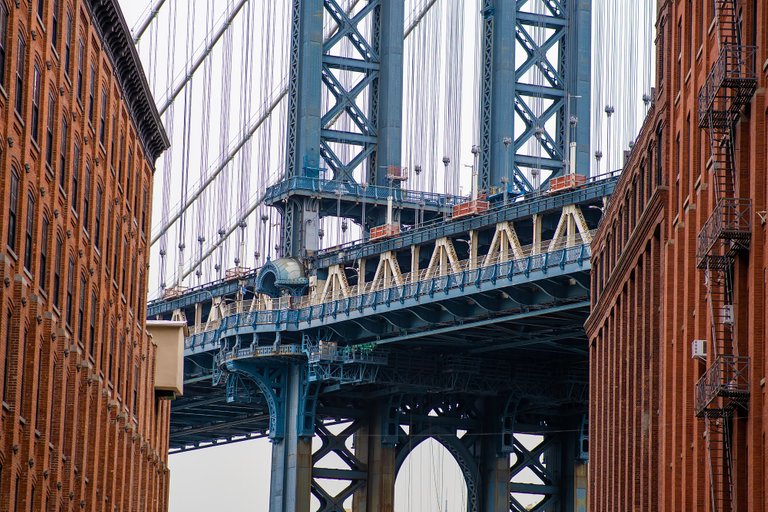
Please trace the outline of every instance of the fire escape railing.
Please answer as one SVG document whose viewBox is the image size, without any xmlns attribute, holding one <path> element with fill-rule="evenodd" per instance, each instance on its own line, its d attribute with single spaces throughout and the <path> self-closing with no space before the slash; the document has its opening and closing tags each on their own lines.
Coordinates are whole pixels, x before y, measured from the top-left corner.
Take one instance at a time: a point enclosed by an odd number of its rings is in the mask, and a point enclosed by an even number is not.
<svg viewBox="0 0 768 512">
<path fill-rule="evenodd" d="M 696 416 L 705 420 L 711 504 L 712 512 L 734 512 L 734 488 L 731 449 L 731 427 L 733 415 L 737 408 L 747 409 L 749 402 L 750 358 L 739 355 L 736 324 L 739 317 L 734 298 L 733 267 L 739 253 L 749 250 L 752 227 L 752 207 L 750 199 L 738 197 L 738 171 L 735 153 L 735 126 L 744 107 L 750 100 L 756 90 L 755 47 L 741 45 L 739 0 L 714 0 L 719 39 L 720 53 L 698 95 L 698 123 L 709 135 L 710 158 L 707 165 L 714 185 L 715 207 L 699 233 L 697 243 L 697 266 L 704 271 L 710 322 L 711 342 L 707 356 L 708 368 L 697 383 L 695 399 Z"/>
</svg>

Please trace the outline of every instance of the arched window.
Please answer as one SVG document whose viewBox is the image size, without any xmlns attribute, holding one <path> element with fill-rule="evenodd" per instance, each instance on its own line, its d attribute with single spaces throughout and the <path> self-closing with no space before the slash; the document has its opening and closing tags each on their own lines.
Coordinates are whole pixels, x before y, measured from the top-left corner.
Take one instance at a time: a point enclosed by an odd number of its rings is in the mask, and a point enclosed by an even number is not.
<svg viewBox="0 0 768 512">
<path fill-rule="evenodd" d="M 61 277 L 63 261 L 63 243 L 61 238 L 57 236 L 56 243 L 53 282 L 53 303 L 58 309 L 60 305 L 60 295 Z"/>
<path fill-rule="evenodd" d="M 40 287 L 43 291 L 47 289 L 47 275 L 48 253 L 48 247 L 50 236 L 50 224 L 47 216 L 44 216 L 42 220 L 41 245 L 39 249 L 40 255 L 40 268 L 39 272 L 40 280 Z"/>
<path fill-rule="evenodd" d="M 16 68 L 16 84 L 15 105 L 15 109 L 18 114 L 22 116 L 23 102 L 23 84 L 24 70 L 25 48 L 25 41 L 22 35 L 19 33 L 18 42 Z"/>
<path fill-rule="evenodd" d="M 54 151 L 53 145 L 54 137 L 53 133 L 55 120 L 55 97 L 52 91 L 49 95 L 47 116 L 46 139 L 46 163 L 49 168 L 52 168 Z"/>
<path fill-rule="evenodd" d="M 71 48 L 73 23 L 71 13 L 67 12 L 66 17 L 65 47 L 64 58 L 64 70 L 67 77 L 71 76 L 70 75 L 71 57 Z"/>
<path fill-rule="evenodd" d="M 17 226 L 18 204 L 19 175 L 15 168 L 11 168 L 10 185 L 9 210 L 7 245 L 16 253 L 16 232 Z"/>
<path fill-rule="evenodd" d="M 39 145 L 40 104 L 41 74 L 38 64 L 34 64 L 32 99 L 31 124 L 31 131 L 32 139 Z"/>
<path fill-rule="evenodd" d="M 62 117 L 60 149 L 59 164 L 59 184 L 64 191 L 66 184 L 67 154 L 68 130 L 69 127 L 66 115 L 66 112 Z"/>
<path fill-rule="evenodd" d="M 78 100 L 82 103 L 83 99 L 83 81 L 85 50 L 85 46 L 82 38 L 79 38 L 78 43 L 78 52 L 77 75 L 77 96 Z"/>
<path fill-rule="evenodd" d="M 103 206 L 103 193 L 102 189 L 100 185 L 97 185 L 96 196 L 94 224 L 94 240 L 95 246 L 98 250 L 100 248 L 101 232 L 101 218 Z"/>
<path fill-rule="evenodd" d="M 2 1 L 0 1 L 0 85 L 5 86 L 5 70 L 7 46 L 8 11 L 6 4 Z"/>
<path fill-rule="evenodd" d="M 59 17 L 60 0 L 54 0 L 53 7 L 52 18 L 51 31 L 51 35 L 52 45 L 54 49 L 58 51 L 58 39 L 59 27 L 58 20 L 59 22 Z"/>
<path fill-rule="evenodd" d="M 77 214 L 77 210 L 79 201 L 79 179 L 80 149 L 79 143 L 77 141 L 74 146 L 74 158 L 72 174 L 71 206 L 72 210 Z"/>
<path fill-rule="evenodd" d="M 90 164 L 86 162 L 84 180 L 83 207 L 83 228 L 86 232 L 89 230 L 90 204 L 91 182 L 91 173 Z"/>
</svg>

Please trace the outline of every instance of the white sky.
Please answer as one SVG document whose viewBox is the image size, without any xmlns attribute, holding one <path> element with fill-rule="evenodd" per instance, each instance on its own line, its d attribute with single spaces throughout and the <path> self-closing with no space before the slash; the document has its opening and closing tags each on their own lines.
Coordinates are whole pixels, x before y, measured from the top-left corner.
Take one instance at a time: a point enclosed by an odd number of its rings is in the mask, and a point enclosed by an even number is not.
<svg viewBox="0 0 768 512">
<path fill-rule="evenodd" d="M 593 148 L 601 148 L 606 154 L 600 171 L 620 166 L 621 150 L 626 148 L 642 119 L 642 106 L 639 96 L 648 91 L 653 78 L 648 50 L 641 45 L 625 42 L 625 29 L 633 36 L 648 32 L 653 1 L 645 0 L 635 5 L 622 0 L 592 0 L 595 13 L 594 27 L 603 27 L 592 39 L 602 47 L 594 56 L 593 71 L 602 69 L 607 76 L 627 75 L 633 62 L 642 69 L 641 78 L 630 80 L 630 90 L 626 91 L 620 80 L 593 80 L 593 130 L 602 133 L 592 141 Z M 268 511 L 268 500 L 271 446 L 267 440 L 257 440 L 171 456 L 171 512 L 198 512 L 217 510 L 263 512 Z M 398 478 L 396 490 L 396 508 L 398 512 L 437 511 L 464 512 L 465 487 L 455 461 L 436 442 L 424 442 L 406 463 Z M 458 160 L 471 165 L 472 131 L 477 129 L 470 102 L 462 101 L 461 106 L 462 154 Z M 267 152 L 266 161 L 282 161 L 282 138 L 275 134 L 264 137 L 251 150 Z M 184 0 L 168 0 L 163 9 L 175 4 L 180 10 L 198 8 L 194 38 L 199 43 L 205 35 L 205 26 L 199 24 L 207 2 L 199 0 L 186 4 Z M 157 0 L 120 0 L 128 25 L 133 26 L 142 16 L 148 4 Z M 246 111 L 240 100 L 232 109 L 230 141 L 245 120 L 255 113 Z M 466 97 L 475 97 L 476 85 L 473 66 L 468 65 L 463 77 L 464 83 L 456 93 Z M 264 86 L 252 109 L 258 112 L 261 98 L 268 97 L 287 72 L 287 67 L 272 71 L 272 87 Z M 186 25 L 177 28 L 176 51 L 176 70 L 183 68 Z M 174 175 L 183 161 L 178 142 L 182 116 L 177 115 L 173 154 Z M 466 0 L 465 40 L 474 41 L 472 0 Z M 152 225 L 158 225 L 161 204 L 160 173 L 159 169 L 156 175 L 155 205 Z M 615 105 L 617 112 L 613 127 L 601 117 L 602 107 L 607 104 Z M 262 62 L 271 59 L 276 68 L 285 58 L 280 48 L 272 48 L 269 56 L 259 56 Z M 455 192 L 469 193 L 469 178 L 465 175 L 453 184 Z M 150 290 L 156 290 L 159 283 L 157 262 L 154 258 Z M 435 141 L 442 140 L 451 129 L 437 127 L 431 136 Z M 224 0 L 212 0 L 218 19 L 228 2 Z M 145 60 L 145 71 L 151 76 L 165 73 L 165 63 L 161 62 L 163 69 L 152 69 Z M 261 0 L 259 8 L 281 9 L 282 3 L 269 4 L 275 0 Z M 463 49 L 465 62 L 470 61 L 476 49 L 467 43 Z M 222 148 L 212 144 L 210 148 L 210 162 L 217 160 Z M 253 188 L 262 188 L 266 183 L 263 171 L 257 174 Z M 222 128 L 218 119 L 210 119 L 208 124 L 215 135 Z M 439 160 L 441 154 L 451 154 L 452 148 L 437 149 L 435 155 L 425 157 Z M 175 187 L 171 194 L 173 205 L 179 201 L 178 193 Z M 406 160 L 420 150 L 404 149 Z M 172 236 L 169 240 L 169 255 L 174 249 L 176 241 Z M 241 57 L 237 54 L 233 59 L 233 66 L 238 68 Z M 200 132 L 195 130 L 192 143 L 199 143 Z M 625 20 L 624 24 L 610 23 L 609 18 Z M 233 45 L 237 52 L 243 51 L 239 40 Z M 634 59 L 617 53 L 635 52 Z M 159 46 L 167 47 L 172 41 L 159 41 Z M 615 47 L 621 47 L 623 52 L 610 52 Z M 172 260 L 168 273 L 175 273 Z M 345 237 L 356 236 L 351 229 Z M 186 20 L 179 18 L 179 25 L 185 25 Z M 238 88 L 238 82 L 233 79 L 233 88 Z M 440 122 L 447 124 L 442 112 Z M 146 46 L 141 56 L 147 58 Z M 218 85 L 218 75 L 212 84 Z M 202 107 L 195 102 L 196 111 Z M 233 68 L 233 74 L 242 70 Z"/>
</svg>

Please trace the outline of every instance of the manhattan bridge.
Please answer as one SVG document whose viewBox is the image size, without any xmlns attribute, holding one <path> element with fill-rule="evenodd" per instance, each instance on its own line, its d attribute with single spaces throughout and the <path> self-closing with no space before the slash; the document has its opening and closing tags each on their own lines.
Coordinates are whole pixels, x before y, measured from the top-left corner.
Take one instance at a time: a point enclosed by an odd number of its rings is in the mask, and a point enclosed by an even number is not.
<svg viewBox="0 0 768 512">
<path fill-rule="evenodd" d="M 153 287 L 147 318 L 185 321 L 184 394 L 172 403 L 171 451 L 191 450 L 268 436 L 272 444 L 270 511 L 393 511 L 395 478 L 407 457 L 423 440 L 435 439 L 455 458 L 465 479 L 468 511 L 586 511 L 588 348 L 583 326 L 590 309 L 590 242 L 651 98 L 653 7 L 608 0 L 295 0 L 289 2 L 154 0 L 133 30 L 173 147 L 157 165 L 152 249 Z M 535 435 L 535 446 L 520 439 Z"/>
</svg>

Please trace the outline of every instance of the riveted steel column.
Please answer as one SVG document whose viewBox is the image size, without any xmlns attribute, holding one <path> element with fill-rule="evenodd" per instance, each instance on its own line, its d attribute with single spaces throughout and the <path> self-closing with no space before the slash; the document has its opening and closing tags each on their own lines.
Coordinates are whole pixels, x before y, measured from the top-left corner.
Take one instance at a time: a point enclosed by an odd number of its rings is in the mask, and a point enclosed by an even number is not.
<svg viewBox="0 0 768 512">
<path fill-rule="evenodd" d="M 282 440 L 273 444 L 272 451 L 272 466 L 270 493 L 270 512 L 308 512 L 310 508 L 310 494 L 312 474 L 312 445 L 311 438 L 299 436 L 300 402 L 303 398 L 302 387 L 303 374 L 300 366 L 294 364 L 288 372 L 286 413 L 285 422 L 285 434 Z"/>
<path fill-rule="evenodd" d="M 375 159 L 371 160 L 377 168 L 371 170 L 371 183 L 383 186 L 389 185 L 386 169 L 389 166 L 401 166 L 402 111 L 403 81 L 403 50 L 404 2 L 400 0 L 381 2 L 379 14 L 380 31 L 379 35 L 380 75 L 378 83 L 378 104 L 374 107 L 377 109 L 374 122 L 378 129 L 378 145 Z"/>
<path fill-rule="evenodd" d="M 361 429 L 355 437 L 355 454 L 367 466 L 368 477 L 366 486 L 355 492 L 352 511 L 357 512 L 393 512 L 394 508 L 395 464 L 395 447 L 388 442 L 382 428 L 383 424 L 379 408 L 371 416 L 370 423 Z"/>
<path fill-rule="evenodd" d="M 514 152 L 504 145 L 503 140 L 514 136 L 515 108 L 515 48 L 516 44 L 515 31 L 517 4 L 516 0 L 486 0 L 483 9 L 483 70 L 481 98 L 481 142 L 479 192 L 489 193 L 492 187 L 500 187 L 506 170 L 511 175 L 514 168 Z"/>
<path fill-rule="evenodd" d="M 323 0 L 293 0 L 293 8 L 291 34 L 291 56 L 289 78 L 289 91 L 286 178 L 297 176 L 317 176 L 320 164 L 321 104 L 321 73 L 323 46 Z M 287 257 L 300 257 L 315 251 L 319 245 L 319 215 L 316 201 L 306 198 L 289 200 L 283 207 L 281 255 Z"/>
<path fill-rule="evenodd" d="M 575 0 L 568 2 L 569 18 L 568 35 L 566 49 L 569 60 L 567 65 L 566 74 L 568 89 L 574 97 L 570 108 L 571 116 L 576 116 L 577 120 L 575 140 L 577 144 L 576 173 L 589 176 L 590 170 L 591 117 L 590 113 L 591 97 L 591 21 L 592 17 L 590 0 Z"/>
</svg>

